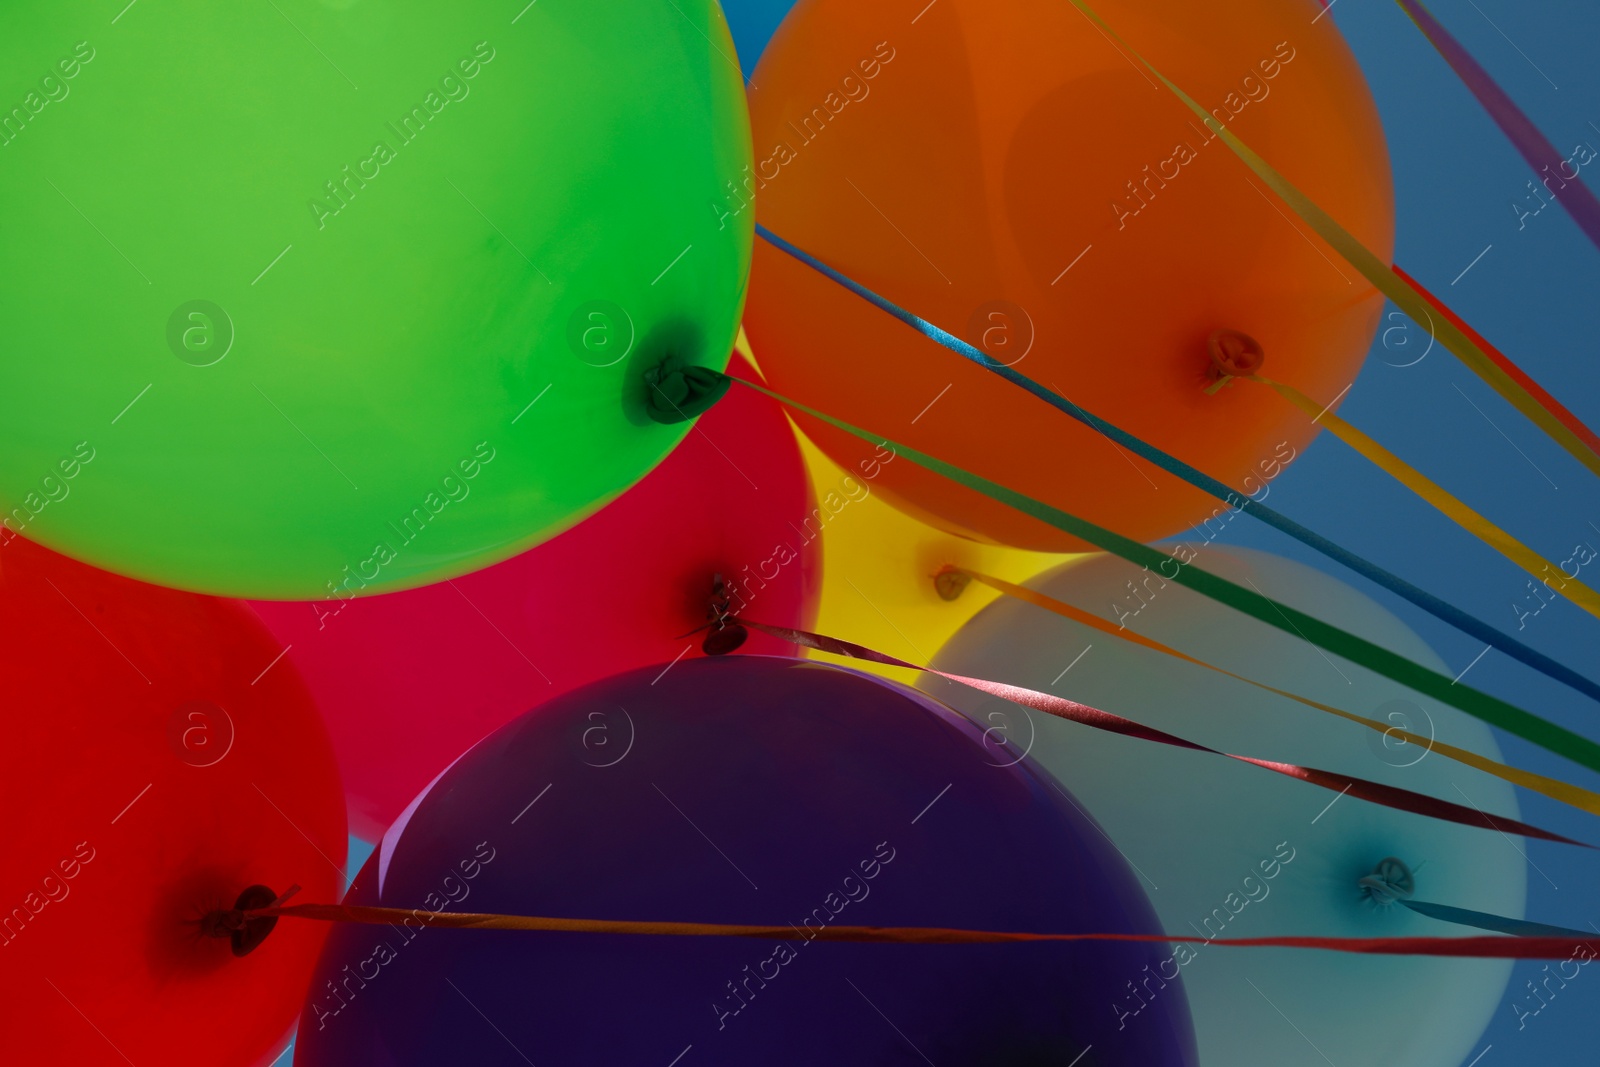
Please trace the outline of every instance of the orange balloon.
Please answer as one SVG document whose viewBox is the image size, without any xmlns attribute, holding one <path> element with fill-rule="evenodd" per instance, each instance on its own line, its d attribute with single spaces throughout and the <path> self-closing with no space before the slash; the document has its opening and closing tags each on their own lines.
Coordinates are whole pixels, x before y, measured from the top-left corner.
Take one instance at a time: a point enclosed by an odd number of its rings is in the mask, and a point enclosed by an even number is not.
<svg viewBox="0 0 1600 1067">
<path fill-rule="evenodd" d="M 756 164 L 724 210 L 736 214 L 754 197 L 762 224 L 875 291 L 960 336 L 1094 413 L 1252 496 L 1310 441 L 1316 427 L 1263 387 L 1238 381 L 1208 396 L 1216 377 L 1207 343 L 1217 330 L 1248 334 L 1265 353 L 1264 373 L 1331 401 L 1353 380 L 1376 328 L 1383 298 L 1257 181 L 1217 136 L 1067 0 L 801 0 L 766 51 L 750 88 Z M 1123 451 L 1087 427 L 927 339 L 774 247 L 758 240 L 745 324 L 771 383 L 780 392 L 1145 542 L 1195 525 L 1224 505 Z M 1314 0 L 1101 0 L 1096 9 L 1123 38 L 1374 251 L 1388 258 L 1393 242 L 1392 186 L 1379 118 L 1352 54 Z M 886 469 L 878 487 L 895 506 L 955 534 L 1044 552 L 1081 550 L 1078 540 L 906 462 Z M 806 417 L 802 429 L 839 464 L 853 467 L 861 443 Z"/>
</svg>

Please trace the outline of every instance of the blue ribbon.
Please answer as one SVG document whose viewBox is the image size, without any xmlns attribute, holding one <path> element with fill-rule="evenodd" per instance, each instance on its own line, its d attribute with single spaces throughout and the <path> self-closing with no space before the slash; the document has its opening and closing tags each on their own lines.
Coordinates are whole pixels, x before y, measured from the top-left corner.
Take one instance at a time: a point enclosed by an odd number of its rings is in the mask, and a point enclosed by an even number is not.
<svg viewBox="0 0 1600 1067">
<path fill-rule="evenodd" d="M 1398 902 L 1418 913 L 1436 919 L 1461 925 L 1521 937 L 1572 937 L 1585 938 L 1600 943 L 1600 933 L 1578 930 L 1523 920 L 1517 920 L 1482 912 L 1421 901 L 1399 900 Z"/>
<path fill-rule="evenodd" d="M 1091 413 L 957 337 L 870 290 L 757 223 L 756 232 L 764 240 L 881 309 L 933 341 L 1009 381 L 1111 439 L 1165 471 L 1233 507 L 1238 508 L 1374 582 L 1452 626 L 1596 701 L 1600 701 L 1600 685 L 1445 601 L 1353 553 L 1279 512 L 1238 493 L 1226 484 Z"/>
</svg>

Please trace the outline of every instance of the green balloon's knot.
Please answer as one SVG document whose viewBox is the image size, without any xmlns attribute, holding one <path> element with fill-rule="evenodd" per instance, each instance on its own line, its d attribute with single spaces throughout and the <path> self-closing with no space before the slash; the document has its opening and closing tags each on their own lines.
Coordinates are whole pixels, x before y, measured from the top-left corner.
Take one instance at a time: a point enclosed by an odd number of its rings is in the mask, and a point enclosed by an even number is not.
<svg viewBox="0 0 1600 1067">
<path fill-rule="evenodd" d="M 690 420 L 709 410 L 729 389 L 732 380 L 721 372 L 705 367 L 686 365 L 683 357 L 671 355 L 643 372 L 646 383 L 646 411 L 651 420 L 663 424 L 673 424 Z"/>
</svg>

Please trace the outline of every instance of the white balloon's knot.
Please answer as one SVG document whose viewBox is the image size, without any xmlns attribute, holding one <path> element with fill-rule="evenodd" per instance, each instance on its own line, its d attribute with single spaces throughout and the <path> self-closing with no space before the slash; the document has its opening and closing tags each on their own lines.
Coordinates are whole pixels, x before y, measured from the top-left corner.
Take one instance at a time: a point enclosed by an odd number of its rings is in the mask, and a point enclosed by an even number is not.
<svg viewBox="0 0 1600 1067">
<path fill-rule="evenodd" d="M 1388 857 L 1381 861 L 1372 873 L 1361 878 L 1358 883 L 1364 895 L 1369 899 L 1382 906 L 1389 906 L 1400 900 L 1411 898 L 1414 892 L 1414 876 L 1409 867 L 1398 858 Z"/>
</svg>

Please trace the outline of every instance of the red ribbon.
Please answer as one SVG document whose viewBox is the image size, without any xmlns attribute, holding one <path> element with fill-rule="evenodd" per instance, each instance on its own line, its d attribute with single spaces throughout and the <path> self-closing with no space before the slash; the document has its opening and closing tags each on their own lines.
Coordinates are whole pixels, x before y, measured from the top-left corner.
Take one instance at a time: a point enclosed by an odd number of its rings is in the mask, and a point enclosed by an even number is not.
<svg viewBox="0 0 1600 1067">
<path fill-rule="evenodd" d="M 806 930 L 790 925 L 724 924 L 603 920 L 426 911 L 372 906 L 314 904 L 264 908 L 243 912 L 244 919 L 279 917 L 342 923 L 391 924 L 404 921 L 448 928 L 591 933 L 656 936 L 720 936 L 785 941 L 812 940 L 873 943 L 950 944 L 1096 941 L 1207 944 L 1241 947 L 1300 948 L 1363 954 L 1490 958 L 1575 959 L 1581 950 L 1593 958 L 1599 940 L 1573 936 L 1510 937 L 1502 936 L 1365 938 L 1294 936 L 1223 939 L 1155 934 L 1111 933 L 1042 933 L 923 927 L 830 926 Z"/>
<path fill-rule="evenodd" d="M 1416 792 L 1334 772 L 1223 752 L 1075 701 L 1008 684 L 953 674 L 914 664 L 854 643 L 805 631 L 768 625 L 740 617 L 737 623 L 802 646 L 837 655 L 926 672 L 1057 717 L 1111 733 L 1229 758 L 1381 805 L 1437 819 L 1589 848 L 1594 846 L 1509 818 L 1492 816 L 1474 807 L 1468 807 Z"/>
<path fill-rule="evenodd" d="M 1518 384 L 1547 411 L 1595 452 L 1600 454 L 1600 438 L 1554 397 L 1456 314 L 1437 297 L 1396 264 L 1392 269 L 1397 276 L 1409 285 L 1453 326 L 1464 334 L 1483 351 L 1485 355 Z"/>
</svg>

